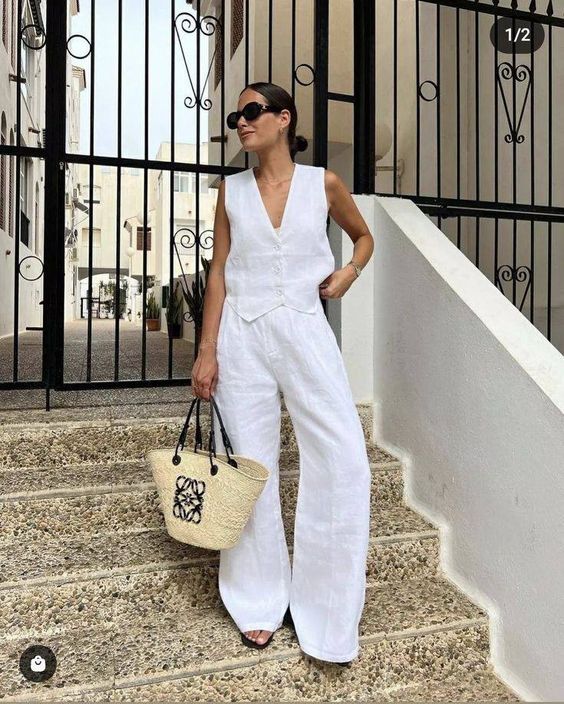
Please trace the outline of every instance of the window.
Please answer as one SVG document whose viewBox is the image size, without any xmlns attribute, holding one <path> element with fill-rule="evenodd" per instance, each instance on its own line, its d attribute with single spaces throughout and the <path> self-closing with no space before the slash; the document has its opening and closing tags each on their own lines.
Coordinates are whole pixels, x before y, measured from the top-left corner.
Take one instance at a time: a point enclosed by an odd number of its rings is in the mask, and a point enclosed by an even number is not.
<svg viewBox="0 0 564 704">
<path fill-rule="evenodd" d="M 179 192 L 193 192 L 193 188 L 191 182 L 193 174 L 189 173 L 174 173 L 174 191 Z"/>
<path fill-rule="evenodd" d="M 85 184 L 85 192 L 87 195 L 84 200 L 88 203 L 100 203 L 101 186 L 94 185 L 93 189 L 93 193 L 91 193 L 90 184 Z"/>
<path fill-rule="evenodd" d="M 21 212 L 26 213 L 27 209 L 27 160 L 24 156 L 20 160 L 20 208 Z"/>
<path fill-rule="evenodd" d="M 29 219 L 27 216 L 28 190 L 28 181 L 29 159 L 22 157 L 20 160 L 20 240 L 24 245 L 29 246 Z"/>
<path fill-rule="evenodd" d="M 137 227 L 137 236 L 136 249 L 139 251 L 143 251 L 143 236 L 144 228 L 140 227 Z M 151 227 L 146 228 L 147 236 L 147 251 L 151 251 Z"/>
<path fill-rule="evenodd" d="M 21 41 L 21 61 L 20 74 L 22 81 L 20 85 L 24 97 L 27 99 L 29 98 L 29 88 L 27 82 L 29 72 L 28 67 L 29 58 L 28 49 L 25 42 L 29 43 L 30 41 L 28 31 L 30 30 L 26 30 L 25 41 Z"/>
<path fill-rule="evenodd" d="M 174 175 L 174 190 L 177 191 L 194 194 L 196 190 L 196 174 L 192 172 L 187 173 L 179 173 Z M 200 193 L 208 193 L 208 184 L 210 175 L 203 173 L 200 176 Z"/>
<path fill-rule="evenodd" d="M 101 232 L 100 228 L 92 228 L 92 240 L 93 248 L 101 248 Z M 82 228 L 82 237 L 81 239 L 82 247 L 87 249 L 89 241 L 89 229 L 89 227 Z"/>
</svg>

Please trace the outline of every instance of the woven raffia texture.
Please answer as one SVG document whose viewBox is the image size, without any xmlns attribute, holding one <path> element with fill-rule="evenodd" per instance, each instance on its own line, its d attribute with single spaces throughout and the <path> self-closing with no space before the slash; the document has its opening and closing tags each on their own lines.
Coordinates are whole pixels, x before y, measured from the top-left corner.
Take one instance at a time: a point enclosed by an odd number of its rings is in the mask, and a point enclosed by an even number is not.
<svg viewBox="0 0 564 704">
<path fill-rule="evenodd" d="M 207 453 L 184 450 L 180 452 L 181 462 L 177 466 L 172 463 L 173 449 L 150 450 L 146 456 L 146 463 L 151 470 L 159 493 L 160 503 L 168 533 L 178 541 L 209 549 L 219 549 L 233 547 L 238 541 L 242 530 L 249 519 L 255 502 L 264 488 L 270 471 L 257 461 L 238 455 L 230 455 L 238 462 L 238 468 L 228 464 L 226 455 L 218 454 L 212 458 L 219 471 L 212 476 L 209 457 Z"/>
</svg>

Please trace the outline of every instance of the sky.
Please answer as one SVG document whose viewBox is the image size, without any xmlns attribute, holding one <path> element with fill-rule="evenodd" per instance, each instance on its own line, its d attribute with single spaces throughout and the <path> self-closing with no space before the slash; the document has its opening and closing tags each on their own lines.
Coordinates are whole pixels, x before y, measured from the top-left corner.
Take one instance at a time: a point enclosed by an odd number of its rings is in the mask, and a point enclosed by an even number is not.
<svg viewBox="0 0 564 704">
<path fill-rule="evenodd" d="M 118 0 L 95 0 L 94 119 L 94 155 L 117 156 L 118 27 Z M 145 0 L 122 0 L 123 30 L 122 57 L 122 157 L 144 158 L 145 47 Z M 149 48 L 148 95 L 149 139 L 148 158 L 155 158 L 160 143 L 171 139 L 170 111 L 171 89 L 171 33 L 170 26 L 171 2 L 175 2 L 175 16 L 187 12 L 193 14 L 194 23 L 187 25 L 193 29 L 196 16 L 185 0 L 147 0 L 149 4 Z M 194 102 L 193 90 L 196 90 L 196 32 L 183 32 L 177 22 L 178 31 L 175 35 L 175 141 L 195 144 L 197 140 L 196 127 L 196 108 L 187 108 L 184 104 L 185 97 Z M 87 85 L 81 96 L 81 118 L 80 153 L 90 153 L 90 95 L 92 84 L 92 57 L 77 59 L 68 54 L 68 61 L 85 69 Z M 91 0 L 80 0 L 80 13 L 71 19 L 68 35 L 82 34 L 91 40 Z M 208 35 L 200 31 L 200 92 L 208 72 Z M 74 54 L 83 55 L 89 50 L 81 38 L 73 38 L 68 47 Z M 200 109 L 200 143 L 207 141 L 207 110 Z M 209 85 L 213 79 L 212 69 L 203 97 L 207 97 Z M 190 68 L 191 82 L 188 76 L 186 65 Z"/>
</svg>

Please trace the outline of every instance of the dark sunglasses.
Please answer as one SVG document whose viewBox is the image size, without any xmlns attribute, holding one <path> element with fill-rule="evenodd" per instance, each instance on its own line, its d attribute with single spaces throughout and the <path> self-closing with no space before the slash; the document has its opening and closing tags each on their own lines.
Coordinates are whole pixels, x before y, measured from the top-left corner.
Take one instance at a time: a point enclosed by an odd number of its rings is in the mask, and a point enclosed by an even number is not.
<svg viewBox="0 0 564 704">
<path fill-rule="evenodd" d="M 231 112 L 227 117 L 226 120 L 228 128 L 236 130 L 238 121 L 242 114 L 246 121 L 250 121 L 254 120 L 263 112 L 271 111 L 272 112 L 280 112 L 281 110 L 273 106 L 258 103 L 253 101 L 246 104 L 244 108 L 240 111 Z"/>
</svg>

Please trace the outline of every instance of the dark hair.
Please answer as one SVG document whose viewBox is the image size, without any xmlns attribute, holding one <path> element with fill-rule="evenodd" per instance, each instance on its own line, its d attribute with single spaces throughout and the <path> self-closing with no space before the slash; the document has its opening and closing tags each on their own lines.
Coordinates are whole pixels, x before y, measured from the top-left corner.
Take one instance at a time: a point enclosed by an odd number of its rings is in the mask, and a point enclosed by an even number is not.
<svg viewBox="0 0 564 704">
<path fill-rule="evenodd" d="M 292 160 L 297 152 L 306 150 L 308 146 L 308 141 L 303 135 L 295 135 L 297 120 L 297 112 L 295 103 L 290 94 L 283 88 L 276 84 L 268 82 L 256 82 L 248 85 L 245 89 L 250 89 L 258 92 L 266 98 L 268 104 L 280 110 L 285 109 L 289 110 L 291 117 L 288 129 L 288 142 L 290 153 Z"/>
</svg>

